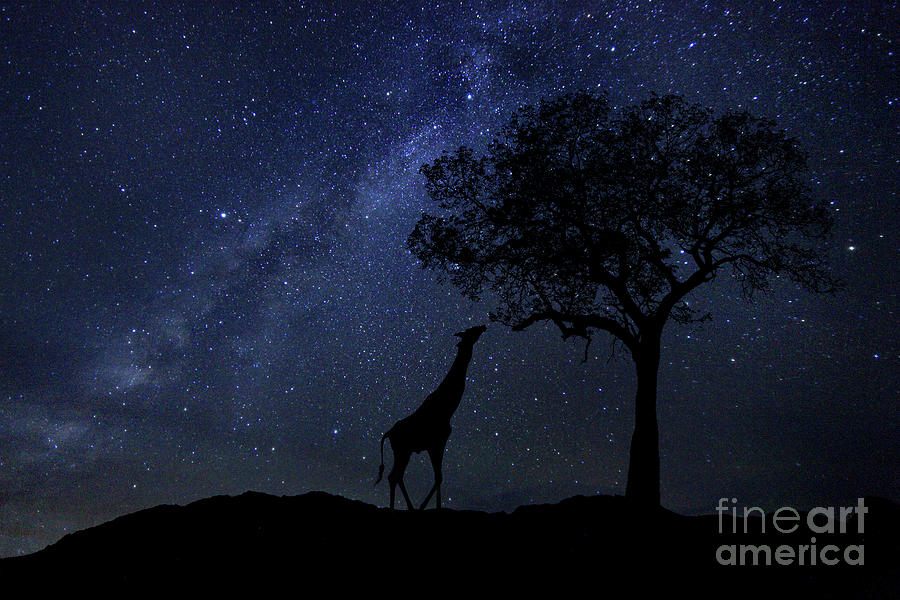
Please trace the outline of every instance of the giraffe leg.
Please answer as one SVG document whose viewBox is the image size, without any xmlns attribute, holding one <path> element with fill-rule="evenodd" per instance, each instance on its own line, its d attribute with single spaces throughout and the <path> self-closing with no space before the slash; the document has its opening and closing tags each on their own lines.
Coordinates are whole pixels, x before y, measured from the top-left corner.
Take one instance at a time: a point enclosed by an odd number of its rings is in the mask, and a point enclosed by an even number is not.
<svg viewBox="0 0 900 600">
<path fill-rule="evenodd" d="M 440 488 L 442 480 L 442 463 L 443 455 L 446 443 L 446 438 L 441 445 L 432 450 L 429 450 L 429 455 L 433 467 L 434 475 L 434 484 L 428 494 L 420 505 L 420 509 L 424 509 L 434 494 L 436 498 L 436 508 L 441 508 L 440 492 Z"/>
<path fill-rule="evenodd" d="M 402 478 L 398 483 L 398 484 L 407 504 L 408 510 L 416 510 L 412 503 L 402 480 Z"/>
<path fill-rule="evenodd" d="M 419 510 L 424 510 L 431 498 L 435 493 L 439 484 L 435 482 L 428 494 L 425 498 L 420 505 Z M 439 507 L 439 499 L 438 502 L 438 509 Z M 438 500 L 439 498 L 439 491 L 438 494 Z"/>
<path fill-rule="evenodd" d="M 390 486 L 390 508 L 394 509 L 395 493 L 395 489 L 398 485 L 409 509 L 414 509 L 409 497 L 403 481 L 403 477 L 409 461 L 411 453 L 407 451 L 395 451 L 395 459 L 394 464 L 388 478 Z"/>
</svg>

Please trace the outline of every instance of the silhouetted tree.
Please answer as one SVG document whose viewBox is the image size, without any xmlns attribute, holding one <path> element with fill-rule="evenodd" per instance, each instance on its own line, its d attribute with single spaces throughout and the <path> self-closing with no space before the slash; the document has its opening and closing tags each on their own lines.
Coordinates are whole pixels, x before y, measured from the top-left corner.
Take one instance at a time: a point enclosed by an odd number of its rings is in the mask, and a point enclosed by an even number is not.
<svg viewBox="0 0 900 600">
<path fill-rule="evenodd" d="M 746 297 L 767 287 L 770 276 L 786 276 L 809 291 L 831 291 L 836 285 L 815 246 L 831 231 L 830 211 L 809 193 L 805 156 L 795 140 L 775 128 L 775 123 L 739 111 L 717 116 L 674 95 L 657 96 L 612 115 L 605 97 L 584 92 L 565 95 L 519 110 L 482 156 L 464 146 L 422 167 L 428 195 L 443 210 L 422 216 L 406 243 L 424 265 L 446 276 L 468 297 L 477 301 L 485 289 L 492 291 L 499 304 L 492 318 L 520 331 L 541 320 L 555 323 L 565 339 L 575 335 L 588 341 L 595 330 L 607 331 L 630 352 L 638 376 L 626 496 L 643 503 L 659 505 L 659 448 L 656 403 L 661 337 L 666 322 L 689 323 L 709 317 L 695 313 L 685 299 L 690 292 L 725 271 L 739 281 Z"/>
</svg>

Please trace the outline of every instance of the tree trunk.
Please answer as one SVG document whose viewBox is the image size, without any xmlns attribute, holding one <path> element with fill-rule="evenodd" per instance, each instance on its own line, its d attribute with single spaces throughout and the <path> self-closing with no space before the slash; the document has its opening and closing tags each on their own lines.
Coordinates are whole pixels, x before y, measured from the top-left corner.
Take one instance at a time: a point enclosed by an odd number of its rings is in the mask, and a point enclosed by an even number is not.
<svg viewBox="0 0 900 600">
<path fill-rule="evenodd" d="M 659 436 L 656 409 L 656 398 L 660 350 L 658 341 L 648 343 L 651 348 L 644 347 L 633 354 L 637 375 L 637 389 L 635 401 L 635 424 L 630 449 L 630 461 L 627 480 L 626 497 L 637 504 L 649 507 L 659 507 L 660 500 Z"/>
</svg>

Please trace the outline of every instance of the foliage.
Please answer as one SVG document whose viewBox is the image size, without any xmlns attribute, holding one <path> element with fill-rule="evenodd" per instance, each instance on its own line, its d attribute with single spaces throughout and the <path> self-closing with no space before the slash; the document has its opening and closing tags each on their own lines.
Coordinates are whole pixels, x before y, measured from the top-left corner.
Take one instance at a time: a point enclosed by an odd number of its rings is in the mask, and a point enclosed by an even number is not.
<svg viewBox="0 0 900 600">
<path fill-rule="evenodd" d="M 817 293 L 833 289 L 836 283 L 826 268 L 816 245 L 830 233 L 831 217 L 825 206 L 811 195 L 807 182 L 806 157 L 796 141 L 767 121 L 739 111 L 718 116 L 675 95 L 655 96 L 612 115 L 606 97 L 579 91 L 520 109 L 482 156 L 463 146 L 422 167 L 427 193 L 442 210 L 423 215 L 408 239 L 408 246 L 425 266 L 445 275 L 467 296 L 476 300 L 487 288 L 499 299 L 494 318 L 519 330 L 544 319 L 554 322 L 565 336 L 589 337 L 593 329 L 608 330 L 633 352 L 646 338 L 657 338 L 668 318 L 684 324 L 706 317 L 693 313 L 684 296 L 726 269 L 739 280 L 746 295 L 767 288 L 771 276 L 782 275 Z"/>
</svg>

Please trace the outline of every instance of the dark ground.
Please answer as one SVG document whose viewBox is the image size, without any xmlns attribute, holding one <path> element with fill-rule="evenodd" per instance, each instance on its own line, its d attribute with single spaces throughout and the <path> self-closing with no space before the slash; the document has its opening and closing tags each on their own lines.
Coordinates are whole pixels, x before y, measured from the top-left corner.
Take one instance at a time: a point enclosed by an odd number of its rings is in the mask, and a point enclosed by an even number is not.
<svg viewBox="0 0 900 600">
<path fill-rule="evenodd" d="M 884 499 L 867 497 L 864 534 L 858 534 L 855 521 L 848 523 L 848 534 L 816 535 L 818 548 L 833 542 L 842 551 L 848 544 L 864 544 L 864 566 L 720 566 L 715 553 L 721 544 L 768 544 L 772 546 L 809 544 L 811 533 L 803 525 L 797 534 L 774 533 L 769 522 L 766 535 L 730 534 L 731 522 L 726 516 L 725 534 L 718 533 L 718 516 L 686 517 L 664 510 L 639 510 L 619 496 L 573 497 L 557 504 L 521 507 L 510 514 L 452 510 L 394 511 L 318 492 L 287 498 L 249 492 L 236 497 L 218 496 L 183 506 L 165 505 L 131 514 L 69 536 L 35 554 L 0 561 L 0 581 L 4 587 L 39 592 L 82 590 L 90 594 L 196 589 L 212 592 L 277 589 L 294 597 L 312 593 L 395 593 L 417 597 L 453 593 L 554 593 L 554 597 L 603 597 L 641 591 L 663 596 L 734 598 L 897 598 L 900 590 L 900 506 Z M 749 522 L 751 531 L 758 531 L 760 521 Z"/>
</svg>

